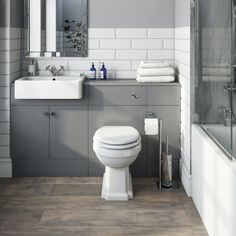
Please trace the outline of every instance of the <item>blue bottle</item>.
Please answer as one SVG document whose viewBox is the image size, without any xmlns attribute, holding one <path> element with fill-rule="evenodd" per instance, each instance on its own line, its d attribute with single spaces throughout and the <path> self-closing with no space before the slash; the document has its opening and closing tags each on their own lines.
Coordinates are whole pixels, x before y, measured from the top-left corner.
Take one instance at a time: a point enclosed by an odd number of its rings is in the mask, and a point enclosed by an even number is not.
<svg viewBox="0 0 236 236">
<path fill-rule="evenodd" d="M 92 66 L 89 72 L 89 79 L 92 80 L 96 80 L 96 69 L 94 65 L 94 63 L 92 63 Z"/>
<path fill-rule="evenodd" d="M 102 67 L 100 71 L 100 79 L 102 80 L 106 80 L 107 78 L 107 71 L 104 64 L 103 62 Z"/>
</svg>

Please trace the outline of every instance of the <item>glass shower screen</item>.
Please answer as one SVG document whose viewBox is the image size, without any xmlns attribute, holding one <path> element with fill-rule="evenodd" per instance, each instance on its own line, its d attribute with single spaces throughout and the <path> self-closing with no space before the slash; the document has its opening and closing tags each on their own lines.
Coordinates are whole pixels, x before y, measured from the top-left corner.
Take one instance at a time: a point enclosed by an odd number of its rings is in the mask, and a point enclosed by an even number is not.
<svg viewBox="0 0 236 236">
<path fill-rule="evenodd" d="M 198 45 L 195 49 L 195 85 L 196 91 L 195 110 L 197 121 L 231 158 L 233 153 L 233 127 L 234 117 L 232 106 L 235 96 L 231 88 L 234 82 L 234 68 L 230 65 L 234 64 L 234 60 L 235 56 L 234 51 L 234 21 L 232 0 L 194 0 L 194 6 L 195 10 L 193 19 L 194 23 L 195 45 Z"/>
</svg>

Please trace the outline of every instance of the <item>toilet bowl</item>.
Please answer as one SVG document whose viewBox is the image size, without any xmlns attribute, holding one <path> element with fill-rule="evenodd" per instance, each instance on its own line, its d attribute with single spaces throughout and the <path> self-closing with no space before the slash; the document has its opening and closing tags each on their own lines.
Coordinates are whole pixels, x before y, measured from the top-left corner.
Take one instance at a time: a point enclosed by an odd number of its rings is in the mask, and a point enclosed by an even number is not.
<svg viewBox="0 0 236 236">
<path fill-rule="evenodd" d="M 104 126 L 96 131 L 93 140 L 93 149 L 101 163 L 105 166 L 105 172 L 103 176 L 103 180 L 102 191 L 101 197 L 107 200 L 127 200 L 133 197 L 132 184 L 131 176 L 129 172 L 129 166 L 134 162 L 138 155 L 141 150 L 141 139 L 140 135 L 137 130 L 132 127 L 128 126 Z"/>
</svg>

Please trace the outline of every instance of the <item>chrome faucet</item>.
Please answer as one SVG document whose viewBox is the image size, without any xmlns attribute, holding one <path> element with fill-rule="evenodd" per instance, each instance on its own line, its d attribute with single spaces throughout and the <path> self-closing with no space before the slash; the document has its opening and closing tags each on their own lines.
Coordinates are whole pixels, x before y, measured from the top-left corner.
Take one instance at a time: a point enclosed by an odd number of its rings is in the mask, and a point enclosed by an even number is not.
<svg viewBox="0 0 236 236">
<path fill-rule="evenodd" d="M 47 70 L 45 71 L 50 71 L 53 77 L 54 76 L 58 76 L 60 72 L 64 70 L 64 66 L 60 65 L 60 69 L 58 69 L 54 66 L 51 67 L 51 65 L 48 65 L 45 69 Z"/>
</svg>

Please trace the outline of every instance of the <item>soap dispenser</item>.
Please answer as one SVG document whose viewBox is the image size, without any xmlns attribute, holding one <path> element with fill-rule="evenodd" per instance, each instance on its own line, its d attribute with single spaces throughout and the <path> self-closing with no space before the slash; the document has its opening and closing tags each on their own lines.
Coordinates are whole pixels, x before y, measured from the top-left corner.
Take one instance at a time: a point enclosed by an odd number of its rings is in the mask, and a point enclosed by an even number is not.
<svg viewBox="0 0 236 236">
<path fill-rule="evenodd" d="M 28 76 L 36 76 L 37 70 L 37 66 L 36 61 L 34 58 L 31 63 L 28 67 Z"/>
<path fill-rule="evenodd" d="M 93 62 L 92 61 L 92 66 L 89 72 L 89 79 L 92 80 L 96 80 L 96 69 Z"/>
<path fill-rule="evenodd" d="M 102 67 L 100 71 L 100 79 L 102 80 L 106 80 L 107 78 L 107 71 L 105 67 L 105 65 L 103 62 Z"/>
</svg>

